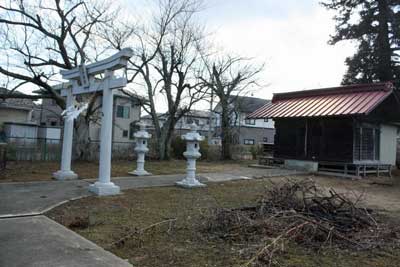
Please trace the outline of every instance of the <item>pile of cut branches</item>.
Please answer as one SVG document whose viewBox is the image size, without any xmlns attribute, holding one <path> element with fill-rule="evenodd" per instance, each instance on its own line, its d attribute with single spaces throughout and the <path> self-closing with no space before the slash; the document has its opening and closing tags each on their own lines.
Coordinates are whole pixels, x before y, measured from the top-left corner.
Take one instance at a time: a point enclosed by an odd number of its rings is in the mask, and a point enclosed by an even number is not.
<svg viewBox="0 0 400 267">
<path fill-rule="evenodd" d="M 337 193 L 334 189 L 327 190 L 317 187 L 314 181 L 310 180 L 296 181 L 289 180 L 279 184 L 272 183 L 266 187 L 266 192 L 257 205 L 232 209 L 223 209 L 213 210 L 211 218 L 204 221 L 203 230 L 208 237 L 221 239 L 233 242 L 259 242 L 261 245 L 245 266 L 249 266 L 255 261 L 265 260 L 271 263 L 272 257 L 278 250 L 282 250 L 290 240 L 308 248 L 319 249 L 325 247 L 345 248 L 358 250 L 375 248 L 385 245 L 390 241 L 393 245 L 397 237 L 397 232 L 378 221 L 376 214 L 371 210 L 360 206 L 361 196 L 349 196 L 345 194 Z"/>
</svg>

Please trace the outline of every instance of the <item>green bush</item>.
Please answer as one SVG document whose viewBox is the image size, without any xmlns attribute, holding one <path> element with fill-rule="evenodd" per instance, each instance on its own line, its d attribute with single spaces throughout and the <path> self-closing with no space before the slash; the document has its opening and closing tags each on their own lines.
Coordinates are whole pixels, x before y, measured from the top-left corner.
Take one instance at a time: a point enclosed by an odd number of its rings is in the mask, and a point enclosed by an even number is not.
<svg viewBox="0 0 400 267">
<path fill-rule="evenodd" d="M 171 143 L 172 155 L 175 159 L 184 159 L 183 153 L 186 151 L 186 143 L 180 136 L 176 136 L 176 137 L 172 139 Z"/>
<path fill-rule="evenodd" d="M 262 146 L 252 145 L 250 148 L 250 152 L 252 155 L 253 159 L 256 159 L 258 155 L 262 155 L 263 151 L 263 150 Z"/>
<path fill-rule="evenodd" d="M 6 154 L 7 160 L 17 160 L 17 148 L 16 146 L 12 144 L 8 144 L 6 150 L 7 148 Z"/>
<path fill-rule="evenodd" d="M 200 142 L 200 147 L 201 159 L 208 159 L 208 155 L 209 147 L 208 140 L 206 139 Z"/>
</svg>

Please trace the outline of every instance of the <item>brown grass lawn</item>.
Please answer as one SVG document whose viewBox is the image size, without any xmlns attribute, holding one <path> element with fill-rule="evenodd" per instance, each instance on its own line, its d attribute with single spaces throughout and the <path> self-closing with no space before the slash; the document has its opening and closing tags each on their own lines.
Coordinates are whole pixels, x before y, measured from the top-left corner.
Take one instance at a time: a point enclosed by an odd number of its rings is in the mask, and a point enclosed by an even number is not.
<svg viewBox="0 0 400 267">
<path fill-rule="evenodd" d="M 219 240 L 207 238 L 202 231 L 206 217 L 210 214 L 211 208 L 234 207 L 250 205 L 256 201 L 262 194 L 267 183 L 267 179 L 257 180 L 228 182 L 216 184 L 210 184 L 205 188 L 188 190 L 172 187 L 141 189 L 124 191 L 123 195 L 112 197 L 90 197 L 71 202 L 53 210 L 46 215 L 70 228 L 85 237 L 121 257 L 127 259 L 135 266 L 147 267 L 162 266 L 187 267 L 222 266 L 241 266 L 250 256 L 243 252 L 254 246 L 253 251 L 257 251 L 261 246 L 251 241 L 240 243 L 230 243 Z M 311 266 L 364 267 L 372 266 L 377 267 L 400 266 L 400 249 L 385 249 L 370 251 L 355 251 L 324 249 L 318 253 L 291 243 L 277 257 L 280 266 L 305 267 Z M 112 243 L 133 232 L 127 241 L 117 246 Z M 324 183 L 331 181 L 327 178 Z"/>
<path fill-rule="evenodd" d="M 59 169 L 59 162 L 47 162 L 43 161 L 35 162 L 21 161 L 19 162 L 8 162 L 6 170 L 0 173 L 0 182 L 13 182 L 36 181 L 47 181 L 52 179 L 51 174 Z M 147 161 L 145 166 L 146 170 L 156 175 L 185 173 L 186 163 L 184 160 L 172 160 L 170 161 Z M 197 161 L 198 172 L 221 172 L 227 170 L 233 170 L 249 164 L 249 162 L 219 162 Z M 97 178 L 99 166 L 97 162 L 74 162 L 72 165 L 72 169 L 78 174 L 81 179 L 93 178 Z M 134 170 L 137 164 L 133 161 L 113 161 L 112 166 L 112 177 L 120 177 L 129 176 L 128 172 Z"/>
</svg>

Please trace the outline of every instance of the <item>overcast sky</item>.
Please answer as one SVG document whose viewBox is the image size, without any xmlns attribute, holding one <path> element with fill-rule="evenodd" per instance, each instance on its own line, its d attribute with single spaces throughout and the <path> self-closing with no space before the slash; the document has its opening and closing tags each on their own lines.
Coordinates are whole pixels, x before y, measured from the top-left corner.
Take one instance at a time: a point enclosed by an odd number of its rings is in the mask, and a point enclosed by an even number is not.
<svg viewBox="0 0 400 267">
<path fill-rule="evenodd" d="M 260 63 L 265 62 L 267 66 L 262 76 L 263 84 L 269 84 L 269 86 L 257 93 L 257 97 L 271 98 L 273 92 L 280 92 L 334 86 L 339 85 L 345 70 L 344 61 L 345 57 L 353 54 L 354 45 L 347 43 L 343 43 L 333 46 L 328 45 L 329 35 L 334 33 L 333 13 L 329 12 L 319 4 L 319 1 L 310 0 L 205 0 L 206 8 L 200 14 L 201 19 L 205 21 L 207 30 L 212 33 L 213 38 L 218 45 L 227 51 L 254 58 Z M 122 0 L 122 3 L 130 8 L 134 5 L 136 10 L 141 10 L 137 0 Z"/>
<path fill-rule="evenodd" d="M 207 31 L 212 33 L 212 38 L 218 46 L 223 47 L 226 52 L 232 52 L 240 55 L 254 58 L 259 63 L 265 62 L 266 67 L 262 75 L 262 83 L 270 85 L 254 95 L 258 97 L 271 98 L 273 93 L 333 86 L 339 85 L 345 70 L 344 58 L 353 54 L 353 45 L 349 43 L 343 43 L 333 46 L 328 45 L 329 35 L 334 33 L 334 26 L 333 15 L 320 5 L 317 0 L 205 0 L 206 7 L 199 15 L 201 20 L 205 22 Z M 119 0 L 123 8 L 128 13 L 134 11 L 140 14 L 142 9 L 148 11 L 147 0 Z"/>
<path fill-rule="evenodd" d="M 334 86 L 339 85 L 345 70 L 344 59 L 353 53 L 353 47 L 350 43 L 333 46 L 328 45 L 329 35 L 334 33 L 334 22 L 331 17 L 334 15 L 318 4 L 319 1 L 307 0 L 231 0 L 227 1 L 221 0 L 210 0 L 211 5 L 205 12 L 209 18 L 209 27 L 216 29 L 215 38 L 224 46 L 231 50 L 266 62 L 266 68 L 263 76 L 265 81 L 271 85 L 260 93 L 264 97 L 271 97 L 273 92 L 280 92 Z"/>
</svg>

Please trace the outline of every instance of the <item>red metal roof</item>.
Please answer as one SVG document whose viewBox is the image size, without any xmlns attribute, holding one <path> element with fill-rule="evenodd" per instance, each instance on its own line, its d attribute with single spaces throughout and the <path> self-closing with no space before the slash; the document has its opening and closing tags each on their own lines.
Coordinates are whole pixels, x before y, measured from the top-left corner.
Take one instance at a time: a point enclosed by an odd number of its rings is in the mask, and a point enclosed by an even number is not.
<svg viewBox="0 0 400 267">
<path fill-rule="evenodd" d="M 297 117 L 317 117 L 367 114 L 373 110 L 385 99 L 393 92 L 393 83 L 387 82 L 385 83 L 363 84 L 321 89 L 308 90 L 285 93 L 274 94 L 272 102 L 260 108 L 248 116 L 250 118 L 274 118 Z"/>
</svg>

